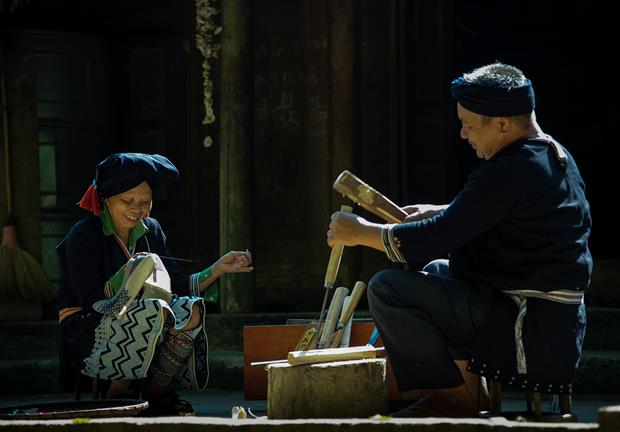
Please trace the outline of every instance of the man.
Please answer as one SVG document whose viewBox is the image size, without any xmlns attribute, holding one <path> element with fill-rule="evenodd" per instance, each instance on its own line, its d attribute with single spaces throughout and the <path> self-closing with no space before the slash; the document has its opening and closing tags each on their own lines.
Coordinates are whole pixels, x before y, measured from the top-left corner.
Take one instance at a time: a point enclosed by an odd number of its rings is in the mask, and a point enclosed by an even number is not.
<svg viewBox="0 0 620 432">
<path fill-rule="evenodd" d="M 384 251 L 392 261 L 406 263 L 432 259 L 448 255 L 450 260 L 434 260 L 420 272 L 389 270 L 378 273 L 370 281 L 368 295 L 370 308 L 392 364 L 400 391 L 432 388 L 430 395 L 399 414 L 405 416 L 477 416 L 478 410 L 488 405 L 488 393 L 480 391 L 479 376 L 498 381 L 504 386 L 550 393 L 572 393 L 571 384 L 580 355 L 585 329 L 585 308 L 582 295 L 589 284 L 592 265 L 588 244 L 591 222 L 585 187 L 573 158 L 560 144 L 544 133 L 536 121 L 534 93 L 530 82 L 519 69 L 498 62 L 477 69 L 453 81 L 452 92 L 462 126 L 460 134 L 474 149 L 478 157 L 484 160 L 468 179 L 463 189 L 448 206 L 418 205 L 403 207 L 409 215 L 403 224 L 386 225 L 375 224 L 353 214 L 338 212 L 333 215 L 327 235 L 328 244 L 361 245 Z"/>
</svg>

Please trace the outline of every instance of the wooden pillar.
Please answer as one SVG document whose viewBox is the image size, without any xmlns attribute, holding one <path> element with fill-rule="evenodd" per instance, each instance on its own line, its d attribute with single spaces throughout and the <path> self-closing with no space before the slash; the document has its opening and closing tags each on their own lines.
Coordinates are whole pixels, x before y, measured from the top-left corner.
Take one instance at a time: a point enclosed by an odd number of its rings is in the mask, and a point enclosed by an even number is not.
<svg viewBox="0 0 620 432">
<path fill-rule="evenodd" d="M 353 205 L 351 201 L 334 192 L 331 188 L 333 182 L 344 169 L 356 172 L 355 151 L 360 149 L 356 146 L 355 127 L 356 116 L 355 71 L 357 66 L 356 41 L 357 24 L 356 19 L 357 7 L 354 0 L 329 1 L 329 11 L 330 15 L 329 30 L 330 94 L 330 119 L 329 124 L 331 163 L 327 193 L 328 201 L 331 205 L 330 213 L 339 209 L 342 204 Z M 352 286 L 362 264 L 360 259 L 363 252 L 360 248 L 346 248 L 340 268 L 339 283 L 345 285 Z M 329 216 L 322 223 L 326 232 L 329 221 Z"/>
<path fill-rule="evenodd" d="M 252 82 L 250 73 L 252 59 L 250 26 L 251 6 L 249 0 L 228 0 L 221 2 L 222 34 L 220 87 L 221 91 L 220 114 L 220 133 L 219 140 L 220 158 L 220 252 L 223 254 L 231 250 L 252 250 L 253 228 L 251 187 L 253 178 L 252 157 L 252 125 L 251 106 Z M 220 281 L 221 311 L 225 313 L 250 312 L 254 307 L 254 274 L 243 274 L 225 275 Z"/>
<path fill-rule="evenodd" d="M 329 48 L 331 72 L 330 89 L 331 131 L 331 149 L 332 157 L 330 185 L 344 169 L 354 170 L 354 122 L 355 108 L 354 85 L 355 81 L 354 70 L 356 65 L 355 50 L 355 6 L 353 0 L 344 0 L 329 3 L 331 14 Z M 331 190 L 330 195 L 333 209 L 338 209 L 343 200 Z"/>
</svg>

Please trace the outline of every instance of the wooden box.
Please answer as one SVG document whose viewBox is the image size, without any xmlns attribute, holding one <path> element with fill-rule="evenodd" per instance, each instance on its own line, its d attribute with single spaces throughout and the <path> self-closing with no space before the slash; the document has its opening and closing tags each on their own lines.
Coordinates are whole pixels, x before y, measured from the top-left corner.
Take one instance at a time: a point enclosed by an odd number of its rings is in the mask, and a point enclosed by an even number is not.
<svg viewBox="0 0 620 432">
<path fill-rule="evenodd" d="M 246 400 L 265 400 L 267 396 L 267 373 L 264 366 L 249 366 L 253 362 L 286 359 L 288 352 L 294 350 L 306 327 L 305 323 L 288 325 L 245 326 L 243 330 L 244 376 L 244 391 Z M 374 323 L 370 322 L 358 323 L 353 322 L 351 331 L 350 346 L 366 345 L 374 327 Z M 388 398 L 392 400 L 404 398 L 397 388 L 389 360 L 387 364 L 388 378 Z M 374 346 L 383 346 L 380 338 Z"/>
</svg>

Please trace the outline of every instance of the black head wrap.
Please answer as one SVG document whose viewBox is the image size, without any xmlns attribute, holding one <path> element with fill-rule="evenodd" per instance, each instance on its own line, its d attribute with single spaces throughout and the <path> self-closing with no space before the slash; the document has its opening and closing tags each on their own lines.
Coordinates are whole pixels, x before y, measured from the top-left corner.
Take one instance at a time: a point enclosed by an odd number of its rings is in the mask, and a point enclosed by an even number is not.
<svg viewBox="0 0 620 432">
<path fill-rule="evenodd" d="M 486 87 L 473 83 L 467 82 L 462 76 L 452 81 L 451 90 L 453 99 L 459 102 L 461 106 L 470 111 L 478 114 L 493 117 L 505 117 L 514 116 L 531 113 L 535 108 L 535 96 L 531 82 L 527 78 L 525 86 L 510 89 L 499 87 Z"/>
<path fill-rule="evenodd" d="M 115 153 L 106 158 L 97 165 L 95 179 L 78 205 L 83 208 L 90 211 L 97 215 L 101 212 L 99 203 L 102 198 L 107 198 L 129 190 L 146 181 L 153 190 L 178 179 L 179 173 L 176 167 L 166 157 L 156 154 L 128 153 Z"/>
<path fill-rule="evenodd" d="M 107 198 L 134 188 L 145 180 L 153 190 L 178 179 L 179 172 L 169 159 L 158 154 L 126 153 L 117 153 L 109 156 L 97 165 L 95 181 L 97 191 L 102 198 Z"/>
</svg>

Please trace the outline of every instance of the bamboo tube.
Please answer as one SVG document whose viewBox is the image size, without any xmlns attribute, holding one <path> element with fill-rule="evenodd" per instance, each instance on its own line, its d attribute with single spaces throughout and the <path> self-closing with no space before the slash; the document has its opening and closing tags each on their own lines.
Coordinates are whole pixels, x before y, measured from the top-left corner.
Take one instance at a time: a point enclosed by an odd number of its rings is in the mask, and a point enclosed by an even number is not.
<svg viewBox="0 0 620 432">
<path fill-rule="evenodd" d="M 318 346 L 319 349 L 324 348 L 328 345 L 335 328 L 338 321 L 338 317 L 342 309 L 344 299 L 349 291 L 346 287 L 338 287 L 335 291 L 333 298 L 330 304 L 323 328 L 320 336 L 320 340 Z"/>
<path fill-rule="evenodd" d="M 334 361 L 338 361 L 353 360 L 367 358 L 375 358 L 379 355 L 383 354 L 385 348 L 381 347 L 377 348 L 368 345 L 345 348 L 335 348 L 300 351 L 288 352 L 288 362 L 292 365 L 298 365 L 320 363 Z"/>
<path fill-rule="evenodd" d="M 351 299 L 346 308 L 343 308 L 343 312 L 337 324 L 336 331 L 333 335 L 330 345 L 331 348 L 339 347 L 345 331 L 345 326 L 350 325 L 355 310 L 365 290 L 366 286 L 365 282 L 357 281 L 352 292 Z"/>
</svg>

